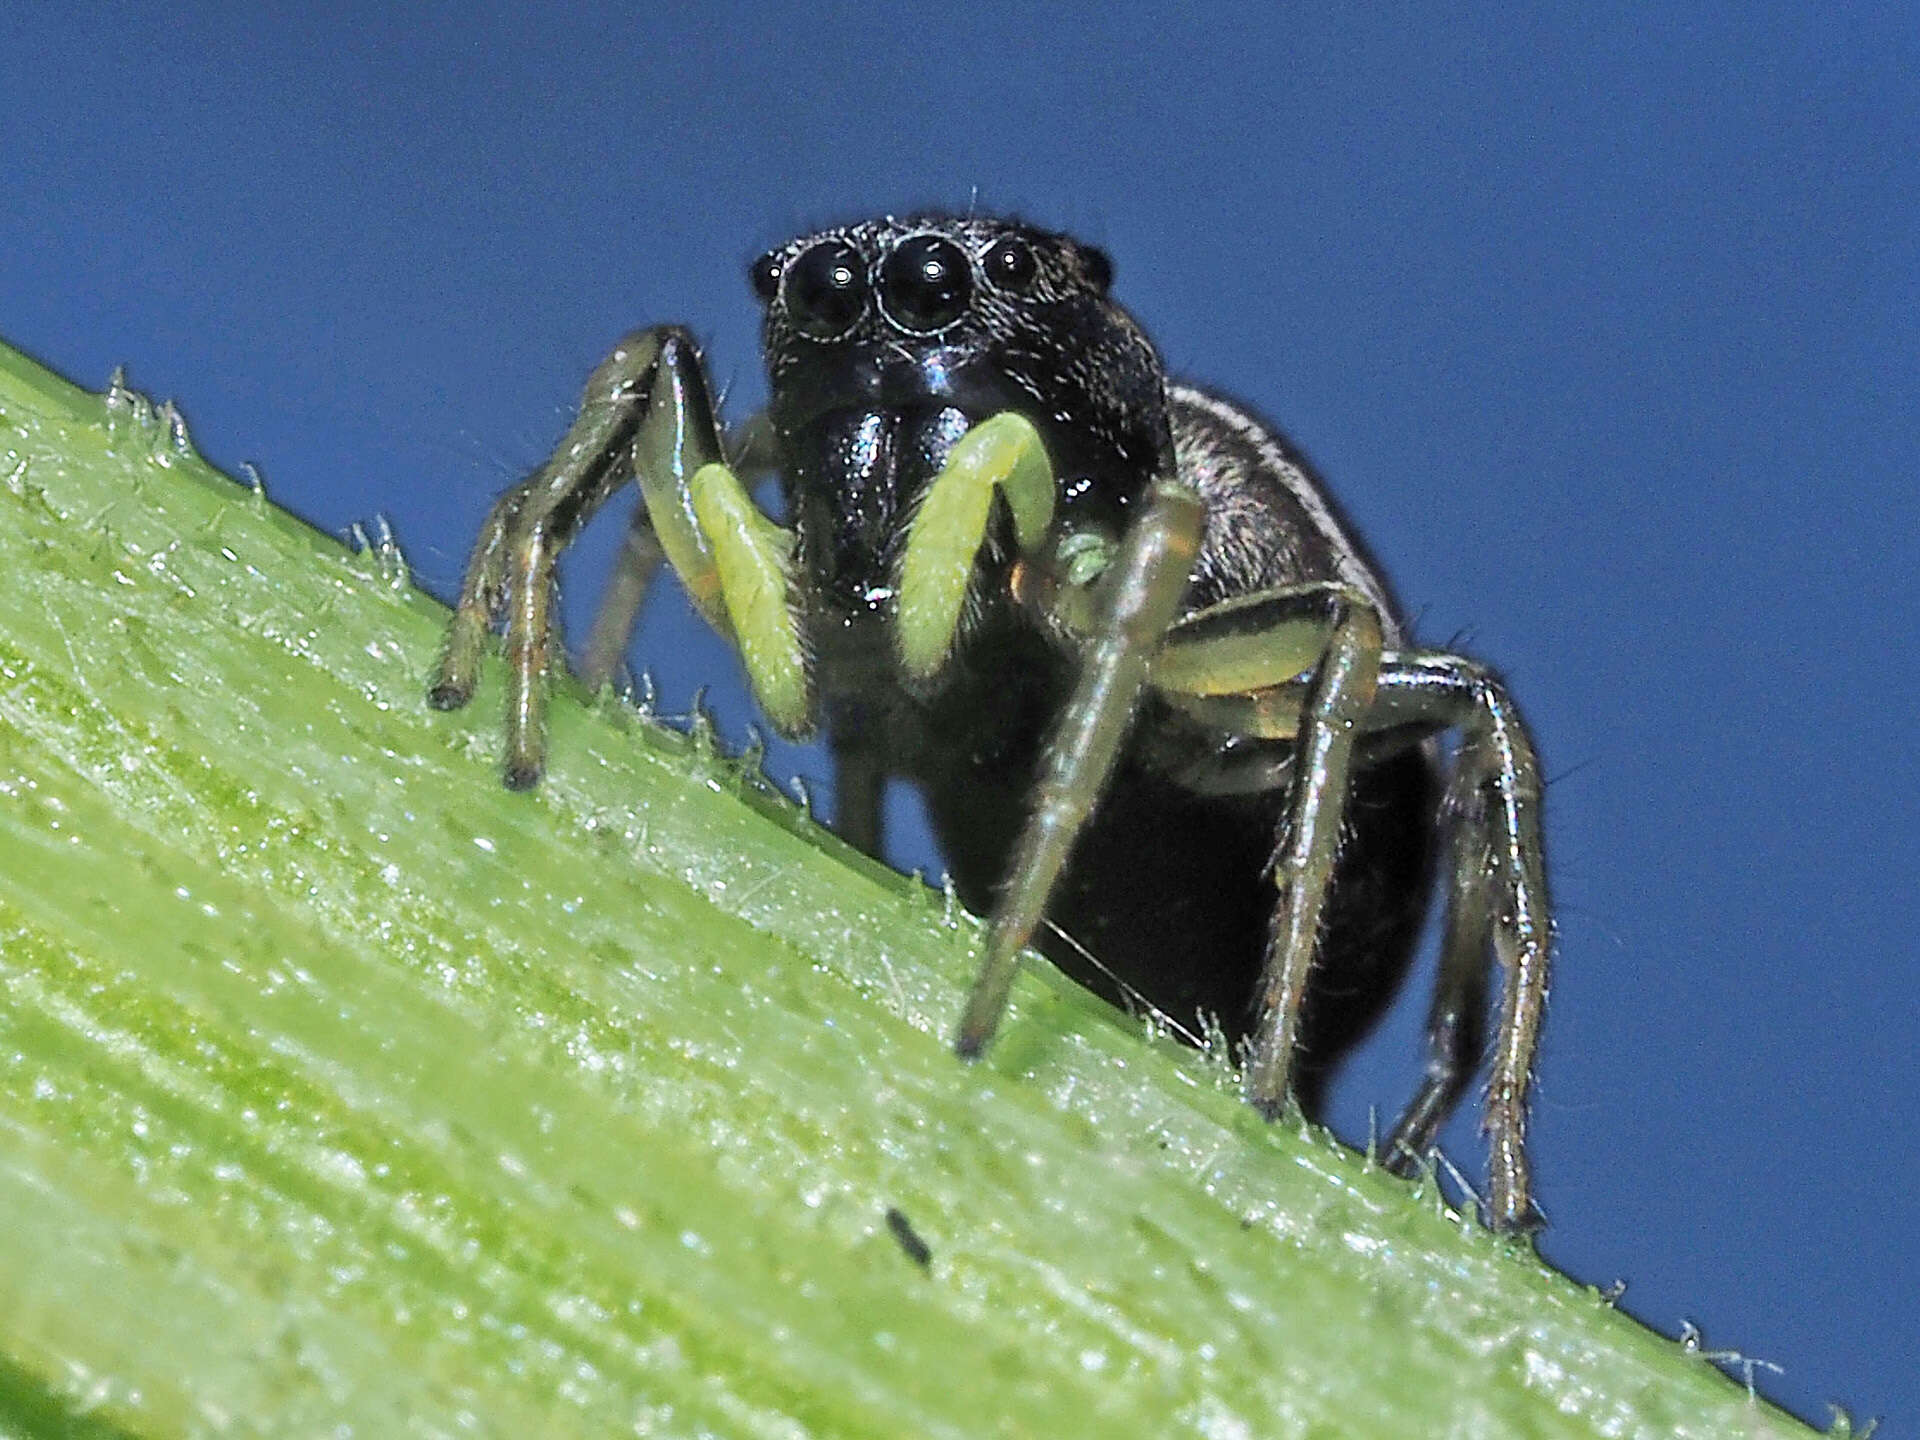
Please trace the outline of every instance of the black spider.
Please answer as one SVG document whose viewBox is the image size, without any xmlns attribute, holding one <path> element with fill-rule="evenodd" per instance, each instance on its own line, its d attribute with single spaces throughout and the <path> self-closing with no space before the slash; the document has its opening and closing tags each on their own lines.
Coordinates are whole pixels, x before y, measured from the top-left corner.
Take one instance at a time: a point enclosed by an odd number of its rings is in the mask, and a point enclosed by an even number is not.
<svg viewBox="0 0 1920 1440">
<path fill-rule="evenodd" d="M 1168 379 L 1150 341 L 1108 294 L 1113 270 L 1102 251 L 1011 220 L 929 216 L 871 221 L 798 238 L 754 263 L 772 400 L 730 449 L 715 418 L 701 358 L 684 328 L 655 326 L 627 336 L 590 379 L 581 412 L 549 462 L 496 503 L 475 546 L 431 700 L 446 709 L 470 699 L 487 628 L 504 614 L 509 670 L 506 783 L 522 789 L 540 777 L 555 558 L 587 518 L 630 478 L 645 496 L 581 667 L 595 681 L 618 663 L 648 579 L 664 556 L 698 607 L 740 650 L 759 702 L 776 728 L 797 735 L 824 718 L 836 765 L 839 829 L 862 849 L 879 850 L 881 788 L 890 775 L 919 784 L 962 899 L 992 917 L 986 957 L 958 1035 L 961 1054 L 978 1054 L 999 1022 L 1019 951 L 1031 939 L 1068 973 L 1113 999 L 1145 1003 L 1190 1033 L 1213 1021 L 1247 1051 L 1247 1098 L 1271 1117 L 1293 1100 L 1314 1114 L 1332 1066 L 1376 1018 L 1404 974 L 1442 852 L 1448 907 L 1425 1080 L 1387 1140 L 1386 1163 L 1404 1173 L 1421 1159 L 1482 1061 L 1493 959 L 1504 974 L 1486 1108 L 1492 1225 L 1518 1231 L 1537 1224 L 1524 1148 L 1525 1102 L 1546 994 L 1550 937 L 1535 752 L 1503 685 L 1477 661 L 1412 647 L 1383 580 L 1314 477 L 1277 433 L 1225 398 Z M 741 478 L 778 472 L 792 523 L 777 525 L 751 503 Z M 1449 769 L 1433 743 L 1446 730 L 1461 736 Z"/>
</svg>

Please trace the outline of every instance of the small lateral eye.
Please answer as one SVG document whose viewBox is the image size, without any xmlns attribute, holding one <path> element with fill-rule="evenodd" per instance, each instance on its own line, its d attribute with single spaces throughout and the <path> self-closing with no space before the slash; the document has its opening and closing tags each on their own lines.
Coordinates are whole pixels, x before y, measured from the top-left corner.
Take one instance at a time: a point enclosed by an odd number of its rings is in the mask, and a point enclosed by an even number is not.
<svg viewBox="0 0 1920 1440">
<path fill-rule="evenodd" d="M 750 281 L 755 294 L 764 302 L 771 302 L 777 294 L 781 272 L 781 267 L 777 252 L 768 252 L 754 261 L 749 271 Z"/>
<path fill-rule="evenodd" d="M 1112 260 L 1105 251 L 1092 246 L 1083 245 L 1077 248 L 1081 265 L 1088 282 L 1103 295 L 1110 289 L 1114 274 Z"/>
<path fill-rule="evenodd" d="M 781 280 L 788 313 L 797 329 L 814 339 L 835 339 L 850 330 L 864 309 L 868 289 L 865 257 L 851 245 L 841 240 L 824 240 L 808 248 L 786 267 Z"/>
<path fill-rule="evenodd" d="M 1013 291 L 1023 290 L 1037 274 L 1037 262 L 1030 246 L 1020 239 L 1009 236 L 996 241 L 986 252 L 982 260 L 983 268 L 989 280 L 998 288 Z"/>
</svg>

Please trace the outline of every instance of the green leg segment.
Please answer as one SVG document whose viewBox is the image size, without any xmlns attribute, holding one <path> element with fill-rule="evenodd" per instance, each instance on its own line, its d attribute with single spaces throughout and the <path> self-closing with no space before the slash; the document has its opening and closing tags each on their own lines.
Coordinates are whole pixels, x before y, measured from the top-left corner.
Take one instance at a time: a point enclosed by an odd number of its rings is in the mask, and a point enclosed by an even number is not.
<svg viewBox="0 0 1920 1440">
<path fill-rule="evenodd" d="M 811 725 L 808 670 L 797 619 L 790 601 L 793 535 L 761 513 L 725 460 L 703 373 L 697 363 L 662 364 L 650 389 L 647 413 L 633 437 L 632 465 L 657 542 L 699 611 L 739 649 L 758 703 L 777 730 L 792 737 L 804 733 Z"/>
<path fill-rule="evenodd" d="M 1298 735 L 1313 687 L 1314 677 L 1344 615 L 1369 602 L 1354 588 L 1329 582 L 1281 588 L 1232 599 L 1180 618 L 1168 633 L 1151 682 L 1165 700 L 1198 721 L 1221 732 L 1251 739 L 1286 740 Z"/>
<path fill-rule="evenodd" d="M 1241 696 L 1303 679 L 1322 661 L 1339 614 L 1365 599 L 1358 591 L 1331 582 L 1268 590 L 1228 600 L 1183 617 L 1172 627 L 1154 671 L 1153 684 L 1162 694 L 1197 697 Z"/>
<path fill-rule="evenodd" d="M 646 413 L 632 438 L 631 467 L 658 543 L 698 611 L 725 634 L 728 626 L 714 550 L 695 513 L 692 479 L 705 466 L 723 464 L 725 459 L 702 372 L 689 347 L 683 360 L 676 349 L 672 364 L 662 363 L 649 389 Z"/>
</svg>

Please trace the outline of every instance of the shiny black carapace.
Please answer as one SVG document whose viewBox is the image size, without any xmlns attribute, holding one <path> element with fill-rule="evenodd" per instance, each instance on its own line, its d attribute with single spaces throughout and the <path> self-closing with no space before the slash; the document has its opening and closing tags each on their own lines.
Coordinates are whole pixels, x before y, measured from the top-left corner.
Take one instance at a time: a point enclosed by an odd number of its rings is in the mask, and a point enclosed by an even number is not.
<svg viewBox="0 0 1920 1440">
<path fill-rule="evenodd" d="M 979 1054 L 1001 1019 L 1018 954 L 1030 940 L 1082 983 L 1194 1037 L 1215 1026 L 1244 1054 L 1247 1098 L 1265 1114 L 1318 1109 L 1331 1068 L 1380 1013 L 1404 975 L 1438 870 L 1447 907 L 1426 1077 L 1386 1142 L 1386 1163 L 1404 1172 L 1419 1164 L 1483 1059 L 1494 962 L 1503 976 L 1485 1122 L 1491 1142 L 1489 1221 L 1505 1231 L 1536 1224 L 1524 1143 L 1526 1099 L 1547 988 L 1550 939 L 1535 752 L 1503 685 L 1476 661 L 1412 646 L 1383 579 L 1318 482 L 1279 434 L 1229 400 L 1168 378 L 1149 339 L 1109 294 L 1113 267 L 1099 249 L 1012 220 L 925 216 L 865 222 L 801 237 L 754 262 L 772 399 L 731 443 L 717 422 L 703 363 L 684 328 L 660 325 L 629 334 L 589 380 L 581 412 L 550 460 L 492 509 L 474 551 L 431 698 L 444 709 L 467 703 L 489 626 L 504 615 L 509 678 L 505 781 L 522 789 L 540 777 L 554 560 L 593 511 L 632 478 L 644 497 L 581 667 L 598 680 L 618 663 L 648 578 L 666 558 L 702 613 L 738 647 L 760 705 L 779 730 L 798 735 L 824 720 L 837 768 L 837 825 L 858 846 L 878 852 L 883 782 L 899 776 L 921 787 L 961 898 L 992 918 L 982 968 L 957 1037 L 962 1055 Z M 787 524 L 773 522 L 748 497 L 747 482 L 769 471 L 784 485 Z M 1460 737 L 1448 763 L 1436 742 L 1448 730 Z"/>
</svg>

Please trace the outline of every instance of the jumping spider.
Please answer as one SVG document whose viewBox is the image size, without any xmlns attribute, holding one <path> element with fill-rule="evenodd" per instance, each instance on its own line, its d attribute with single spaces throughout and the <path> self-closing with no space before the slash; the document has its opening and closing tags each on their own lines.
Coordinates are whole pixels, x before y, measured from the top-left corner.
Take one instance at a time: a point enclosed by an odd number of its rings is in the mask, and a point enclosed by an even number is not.
<svg viewBox="0 0 1920 1440">
<path fill-rule="evenodd" d="M 596 682 L 618 663 L 648 579 L 666 558 L 705 617 L 738 647 L 760 707 L 779 732 L 799 736 L 823 717 L 835 762 L 838 828 L 863 850 L 880 849 L 883 782 L 896 775 L 920 786 L 962 900 L 992 917 L 985 957 L 957 1036 L 960 1054 L 978 1055 L 999 1023 L 1019 953 L 1031 938 L 1066 972 L 1108 997 L 1144 1003 L 1190 1032 L 1213 1020 L 1246 1052 L 1245 1094 L 1264 1115 L 1318 1110 L 1331 1068 L 1380 1013 L 1406 970 L 1443 849 L 1447 910 L 1424 1081 L 1386 1142 L 1386 1164 L 1404 1173 L 1418 1164 L 1480 1065 L 1493 960 L 1504 975 L 1484 1125 L 1491 1142 L 1489 1220 L 1506 1232 L 1536 1225 L 1524 1145 L 1526 1098 L 1548 982 L 1550 932 L 1533 746 L 1500 680 L 1472 659 L 1412 647 L 1383 579 L 1309 470 L 1277 433 L 1226 398 L 1168 379 L 1152 343 L 1109 295 L 1111 263 L 1099 249 L 1012 220 L 926 216 L 861 223 L 797 238 L 753 263 L 772 399 L 736 442 L 722 437 L 701 357 L 685 328 L 659 325 L 628 334 L 589 379 L 581 411 L 550 460 L 493 506 L 474 549 L 430 699 L 444 709 L 470 700 L 488 627 L 504 614 L 508 672 L 505 783 L 523 789 L 540 778 L 555 559 L 591 514 L 631 477 L 643 496 L 581 667 Z M 742 480 L 779 473 L 789 522 L 761 513 Z M 1449 729 L 1460 735 L 1450 766 L 1435 743 Z"/>
</svg>

